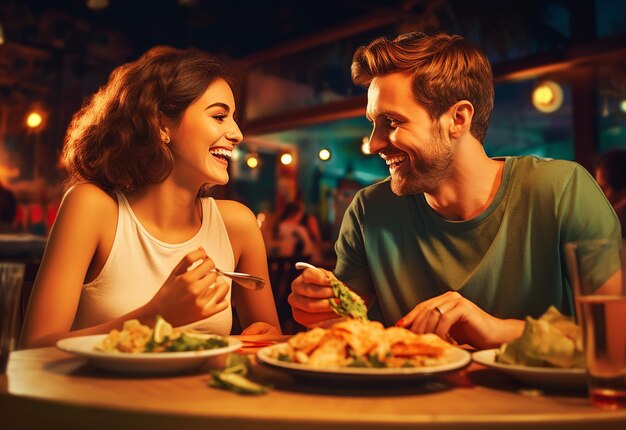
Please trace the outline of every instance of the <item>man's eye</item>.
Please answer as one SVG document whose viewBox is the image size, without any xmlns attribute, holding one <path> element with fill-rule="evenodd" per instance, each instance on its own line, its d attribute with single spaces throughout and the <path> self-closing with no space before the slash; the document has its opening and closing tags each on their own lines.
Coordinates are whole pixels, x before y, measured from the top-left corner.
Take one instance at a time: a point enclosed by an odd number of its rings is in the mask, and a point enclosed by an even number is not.
<svg viewBox="0 0 626 430">
<path fill-rule="evenodd" d="M 386 120 L 387 124 L 389 128 L 394 128 L 398 127 L 399 124 L 395 119 L 387 117 Z"/>
</svg>

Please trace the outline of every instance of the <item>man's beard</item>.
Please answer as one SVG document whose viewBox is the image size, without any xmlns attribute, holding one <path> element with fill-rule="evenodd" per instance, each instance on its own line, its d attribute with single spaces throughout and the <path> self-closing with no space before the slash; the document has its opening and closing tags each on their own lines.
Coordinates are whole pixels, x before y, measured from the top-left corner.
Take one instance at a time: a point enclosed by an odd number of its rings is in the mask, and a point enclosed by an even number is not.
<svg viewBox="0 0 626 430">
<path fill-rule="evenodd" d="M 439 123 L 433 129 L 432 137 L 425 150 L 419 153 L 412 153 L 413 157 L 408 157 L 406 161 L 411 163 L 408 176 L 402 177 L 398 177 L 398 172 L 391 175 L 391 188 L 393 193 L 399 196 L 434 192 L 442 181 L 448 177 L 453 159 L 453 150 L 451 145 L 445 141 L 443 129 Z"/>
</svg>

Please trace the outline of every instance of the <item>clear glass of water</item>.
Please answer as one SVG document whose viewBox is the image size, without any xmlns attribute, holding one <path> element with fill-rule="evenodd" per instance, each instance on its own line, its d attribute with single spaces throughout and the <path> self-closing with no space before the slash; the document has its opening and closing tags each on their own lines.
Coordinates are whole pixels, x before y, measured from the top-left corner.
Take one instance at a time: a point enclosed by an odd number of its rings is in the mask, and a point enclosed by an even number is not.
<svg viewBox="0 0 626 430">
<path fill-rule="evenodd" d="M 578 322 L 582 328 L 590 397 L 593 404 L 611 409 L 626 408 L 626 283 L 624 278 L 626 266 L 626 243 L 621 240 L 602 239 L 570 243 L 566 245 L 566 253 L 569 276 L 573 289 Z"/>
</svg>

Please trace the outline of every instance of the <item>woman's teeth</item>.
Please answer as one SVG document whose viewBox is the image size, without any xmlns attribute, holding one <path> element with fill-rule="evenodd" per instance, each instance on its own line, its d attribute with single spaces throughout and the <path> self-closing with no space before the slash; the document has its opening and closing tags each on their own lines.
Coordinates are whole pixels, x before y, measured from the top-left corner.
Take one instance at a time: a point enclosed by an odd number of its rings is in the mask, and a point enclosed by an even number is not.
<svg viewBox="0 0 626 430">
<path fill-rule="evenodd" d="M 232 150 L 230 150 L 222 148 L 217 148 L 215 149 L 210 149 L 209 152 L 212 155 L 216 157 L 221 158 L 228 160 L 232 157 Z"/>
</svg>

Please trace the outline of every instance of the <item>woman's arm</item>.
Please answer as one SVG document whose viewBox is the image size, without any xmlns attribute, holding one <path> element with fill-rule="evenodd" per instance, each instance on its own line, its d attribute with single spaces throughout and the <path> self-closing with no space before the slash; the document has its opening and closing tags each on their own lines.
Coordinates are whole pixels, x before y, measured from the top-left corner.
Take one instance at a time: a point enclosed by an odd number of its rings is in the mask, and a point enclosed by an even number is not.
<svg viewBox="0 0 626 430">
<path fill-rule="evenodd" d="M 80 184 L 69 190 L 64 197 L 49 238 L 44 256 L 31 294 L 22 332 L 21 345 L 27 347 L 50 345 L 70 332 L 74 320 L 80 297 L 81 289 L 90 266 L 98 266 L 96 255 L 102 248 L 102 237 L 114 234 L 117 220 L 117 205 L 113 198 L 92 184 Z M 85 329 L 72 335 L 102 333 L 109 327 Z"/>
<path fill-rule="evenodd" d="M 269 277 L 266 252 L 261 232 L 254 215 L 248 208 L 241 204 L 233 201 L 216 201 L 228 232 L 235 259 L 235 265 L 237 271 L 261 277 L 267 281 L 264 288 L 258 291 L 246 289 L 233 284 L 232 295 L 235 303 L 242 327 L 246 327 L 255 322 L 264 322 L 280 330 L 279 323 Z"/>
<path fill-rule="evenodd" d="M 71 189 L 64 198 L 52 231 L 44 257 L 31 296 L 22 333 L 21 344 L 24 348 L 53 345 L 57 340 L 68 337 L 105 333 L 115 328 L 121 329 L 124 322 L 130 319 L 137 319 L 147 325 L 153 325 L 156 315 L 161 315 L 173 325 L 184 325 L 207 317 L 225 309 L 229 305 L 225 300 L 229 286 L 213 272 L 214 264 L 202 248 L 191 252 L 181 260 L 155 295 L 148 303 L 126 314 L 98 325 L 75 331 L 71 330 L 78 306 L 83 282 L 92 280 L 98 275 L 107 259 L 113 244 L 117 221 L 117 204 L 111 197 L 93 185 L 81 184 Z M 187 270 L 199 260 L 204 260 L 197 267 Z"/>
</svg>

